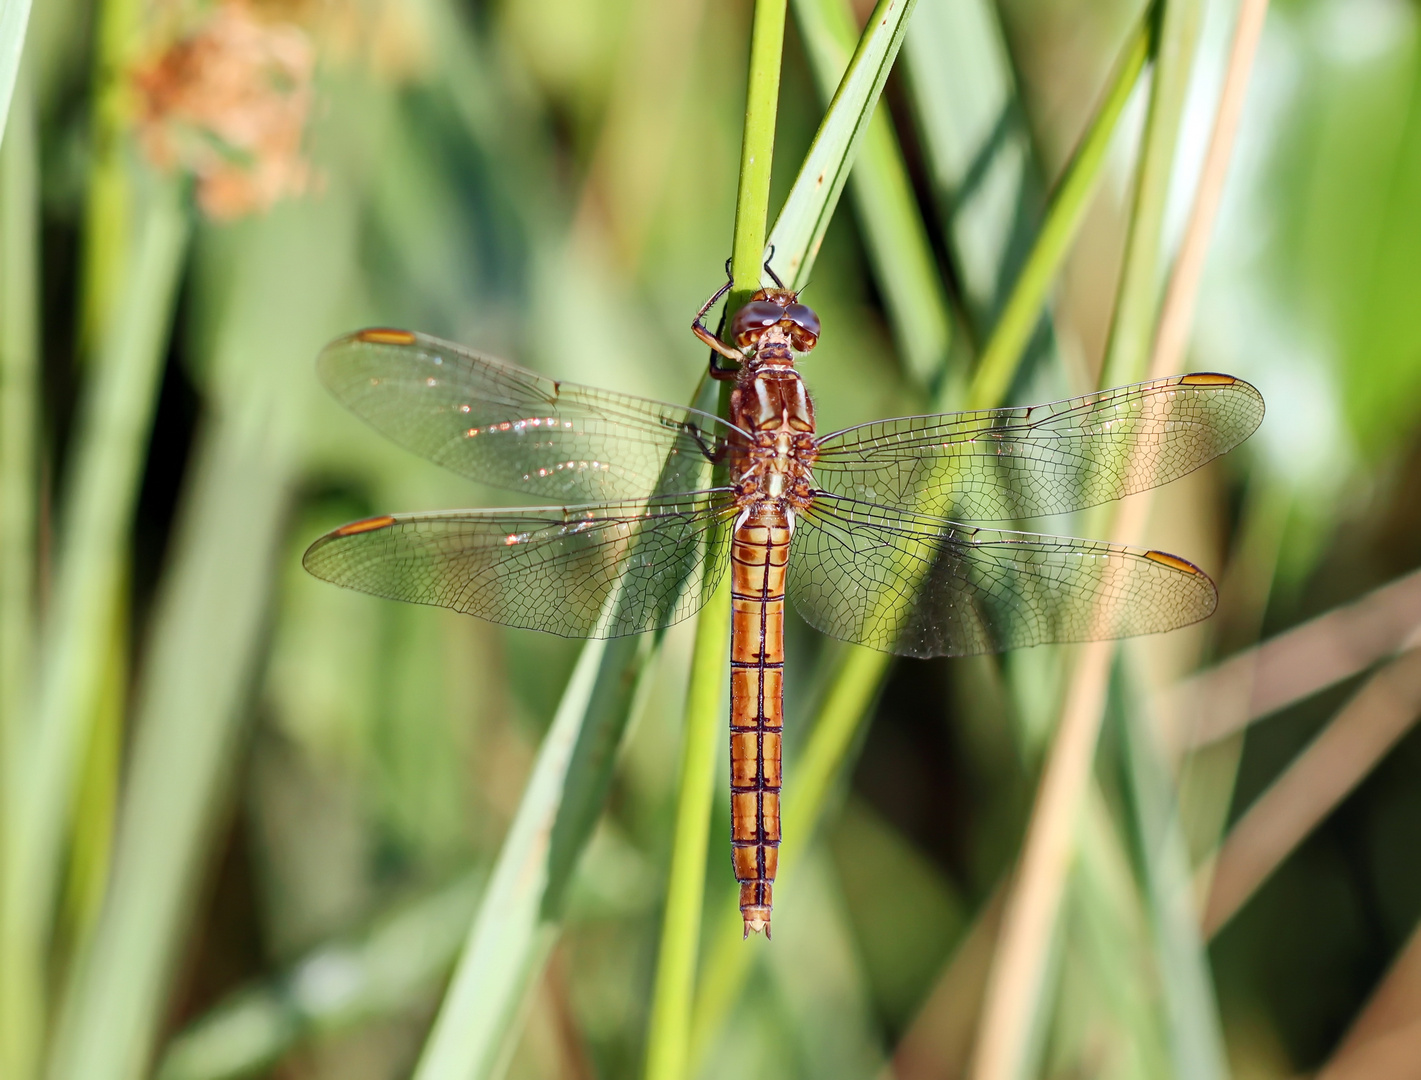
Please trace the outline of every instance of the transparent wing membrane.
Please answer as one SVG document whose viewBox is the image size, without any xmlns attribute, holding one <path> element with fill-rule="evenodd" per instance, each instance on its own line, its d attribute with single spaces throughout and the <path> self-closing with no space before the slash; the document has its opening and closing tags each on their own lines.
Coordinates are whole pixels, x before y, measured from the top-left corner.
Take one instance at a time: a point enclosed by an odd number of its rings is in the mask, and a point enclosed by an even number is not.
<svg viewBox="0 0 1421 1080">
<path fill-rule="evenodd" d="M 1226 375 L 1194 374 L 1112 389 L 1047 405 L 976 412 L 898 418 L 872 423 L 823 436 L 814 468 L 816 483 L 831 494 L 964 521 L 1002 521 L 1068 512 L 1119 498 L 1181 477 L 1238 445 L 1259 426 L 1265 407 L 1254 387 Z"/>
<path fill-rule="evenodd" d="M 710 487 L 712 461 L 735 429 L 719 418 L 693 409 L 554 380 L 448 342 L 406 331 L 364 330 L 336 340 L 323 351 L 317 365 L 323 382 L 346 407 L 403 447 L 476 481 L 570 504 L 643 498 L 651 494 L 694 491 Z"/>
<path fill-rule="evenodd" d="M 727 561 L 727 524 L 735 509 L 729 491 L 709 491 L 690 496 L 653 499 L 647 502 L 485 511 L 459 511 L 378 517 L 344 526 L 317 540 L 304 554 L 304 566 L 317 577 L 378 596 L 448 608 L 505 625 L 540 630 L 568 637 L 614 637 L 666 627 L 696 612 L 717 583 Z"/>
<path fill-rule="evenodd" d="M 789 559 L 789 593 L 797 610 L 811 625 L 831 636 L 897 654 L 918 657 L 971 655 L 1047 643 L 1095 640 L 1170 630 L 1208 617 L 1217 602 L 1214 584 L 1199 569 L 1173 556 L 1086 540 L 973 528 L 941 519 L 825 495 L 798 516 Z"/>
<path fill-rule="evenodd" d="M 806 621 L 832 636 L 908 656 L 965 655 L 1047 643 L 1111 638 L 1173 629 L 1205 617 L 1215 608 L 1215 586 L 1199 569 L 1173 556 L 1084 540 L 974 528 L 957 521 L 1002 521 L 1068 512 L 1169 482 L 1247 439 L 1263 418 L 1263 402 L 1254 387 L 1228 376 L 1198 373 L 1108 390 L 1049 405 L 885 420 L 833 433 L 818 440 L 813 504 L 798 512 L 788 568 L 790 596 Z M 387 516 L 350 524 L 316 541 L 304 563 L 318 577 L 380 596 L 450 608 L 499 623 L 575 637 L 612 637 L 665 627 L 697 611 L 725 569 L 729 522 L 740 509 L 730 488 L 711 488 L 713 466 L 730 444 L 750 437 L 714 415 L 629 395 L 563 383 L 433 338 L 399 330 L 365 330 L 333 342 L 320 356 L 320 375 L 343 405 L 406 448 L 467 477 L 571 505 L 542 508 Z"/>
</svg>

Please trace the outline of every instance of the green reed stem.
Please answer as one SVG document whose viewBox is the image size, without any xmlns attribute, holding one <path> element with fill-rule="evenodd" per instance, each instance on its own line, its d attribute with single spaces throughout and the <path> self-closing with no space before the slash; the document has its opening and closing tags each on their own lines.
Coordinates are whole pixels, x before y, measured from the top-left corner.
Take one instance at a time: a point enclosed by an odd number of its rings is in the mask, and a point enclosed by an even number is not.
<svg viewBox="0 0 1421 1080">
<path fill-rule="evenodd" d="M 1160 22 L 1154 80 L 1139 163 L 1124 263 L 1101 383 L 1107 387 L 1146 379 L 1162 291 L 1163 271 L 1163 221 L 1202 13 L 1200 0 L 1169 0 L 1154 19 L 1147 13 L 1148 23 Z"/>
<path fill-rule="evenodd" d="M 1073 242 L 1096 186 L 1121 115 L 1150 56 L 1155 25 L 1153 4 L 1144 12 L 1117 65 L 1107 93 L 1050 197 L 1044 223 L 978 363 L 967 394 L 967 409 L 991 408 L 1003 402 L 1037 324 L 1048 293 Z"/>
<path fill-rule="evenodd" d="M 35 628 L 35 533 L 37 501 L 35 440 L 40 404 L 38 394 L 38 184 L 36 123 L 30 95 L 23 80 L 16 91 L 8 133 L 0 150 L 0 799 L 9 795 L 19 771 L 18 755 L 29 690 Z M 12 1014 L 0 996 L 0 1076 L 22 1075 L 24 1034 L 11 1028 Z M 0 881 L 4 872 L 3 836 L 0 836 Z"/>
<path fill-rule="evenodd" d="M 689 686 L 673 851 L 648 1036 L 646 1080 L 680 1080 L 687 1075 L 692 1009 L 701 932 L 707 859 L 719 742 L 725 705 L 726 665 L 730 616 L 728 574 L 700 612 Z M 785 0 L 757 0 L 753 25 L 732 263 L 735 286 L 727 309 L 733 311 L 761 284 L 786 6 Z"/>
<path fill-rule="evenodd" d="M 725 705 L 725 673 L 730 615 L 728 573 L 700 612 L 688 693 L 673 847 L 665 911 L 651 1008 L 645 1074 L 648 1080 L 680 1080 L 686 1073 L 692 1004 L 701 931 L 710 824 Z"/>
<path fill-rule="evenodd" d="M 734 312 L 760 286 L 768 220 L 768 211 L 787 0 L 756 0 L 752 31 L 744 124 L 732 252 L 732 275 L 735 284 L 727 308 Z"/>
</svg>

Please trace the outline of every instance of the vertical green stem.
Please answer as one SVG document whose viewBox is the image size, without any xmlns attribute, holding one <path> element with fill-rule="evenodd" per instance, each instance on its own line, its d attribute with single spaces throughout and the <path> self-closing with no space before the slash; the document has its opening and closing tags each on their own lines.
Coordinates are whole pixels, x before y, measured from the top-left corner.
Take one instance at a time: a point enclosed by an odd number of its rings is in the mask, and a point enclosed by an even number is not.
<svg viewBox="0 0 1421 1080">
<path fill-rule="evenodd" d="M 700 614 L 690 681 L 671 869 L 649 1028 L 646 1067 L 646 1080 L 681 1080 L 686 1074 L 703 905 L 707 854 L 724 696 L 730 615 L 728 578 L 723 580 Z M 760 284 L 766 233 L 786 5 L 786 0 L 757 0 L 753 26 L 732 261 L 733 289 L 728 310 L 735 310 Z"/>
<path fill-rule="evenodd" d="M 93 116 L 89 138 L 91 162 L 86 190 L 80 272 L 79 342 L 82 357 L 89 361 L 101 342 L 120 297 L 129 250 L 133 241 L 135 192 L 124 137 L 129 122 L 128 107 L 132 55 L 144 0 L 104 0 L 96 6 L 96 43 L 92 79 Z"/>
<path fill-rule="evenodd" d="M 29 686 L 35 624 L 35 512 L 37 503 L 35 445 L 38 410 L 38 333 L 37 136 L 31 99 L 23 79 L 16 90 L 8 134 L 0 148 L 0 798 L 7 797 L 18 775 L 17 756 Z M 20 1076 L 23 1035 L 11 1029 L 11 1014 L 0 996 L 0 1076 Z M 4 896 L 4 838 L 0 836 L 0 899 Z M 0 951 L 0 968 L 8 959 Z"/>
<path fill-rule="evenodd" d="M 732 274 L 735 285 L 728 306 L 731 311 L 739 307 L 760 284 L 767 227 L 771 175 L 787 0 L 756 0 L 750 54 L 747 95 L 732 253 Z"/>
<path fill-rule="evenodd" d="M 728 574 L 700 614 L 688 694 L 672 859 L 649 1028 L 646 1068 L 646 1080 L 679 1080 L 686 1075 L 691 1009 L 700 939 L 711 813 L 725 702 L 725 671 L 730 611 Z"/>
<path fill-rule="evenodd" d="M 1163 272 L 1162 247 L 1163 220 L 1202 12 L 1200 0 L 1171 0 L 1162 7 L 1153 86 L 1140 161 L 1124 264 L 1101 383 L 1105 387 L 1145 379 L 1162 291 Z"/>
</svg>

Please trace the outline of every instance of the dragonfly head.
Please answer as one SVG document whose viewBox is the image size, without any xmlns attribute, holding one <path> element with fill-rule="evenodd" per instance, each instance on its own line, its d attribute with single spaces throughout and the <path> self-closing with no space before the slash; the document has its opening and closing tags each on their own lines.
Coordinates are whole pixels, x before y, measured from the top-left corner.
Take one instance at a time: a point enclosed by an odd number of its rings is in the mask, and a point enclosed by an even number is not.
<svg viewBox="0 0 1421 1080">
<path fill-rule="evenodd" d="M 785 289 L 760 289 L 734 316 L 731 327 L 734 343 L 743 350 L 755 350 L 772 343 L 786 343 L 797 352 L 806 353 L 814 348 L 820 333 L 820 322 L 816 313 L 806 305 L 798 303 L 798 293 Z"/>
</svg>

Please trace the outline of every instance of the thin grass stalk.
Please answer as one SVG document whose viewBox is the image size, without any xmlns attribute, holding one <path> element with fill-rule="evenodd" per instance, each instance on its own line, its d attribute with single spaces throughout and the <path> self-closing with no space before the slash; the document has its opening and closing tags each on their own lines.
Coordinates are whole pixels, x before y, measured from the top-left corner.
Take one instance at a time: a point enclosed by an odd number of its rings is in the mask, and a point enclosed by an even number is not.
<svg viewBox="0 0 1421 1080">
<path fill-rule="evenodd" d="M 39 264 L 37 134 L 31 94 L 23 83 L 16 91 L 8 137 L 0 148 L 0 734 L 0 762 L 8 762 L 25 701 L 35 620 L 36 439 L 40 406 L 38 395 L 39 336 L 38 287 Z"/>
<path fill-rule="evenodd" d="M 1134 720 L 1123 725 L 1127 768 L 1148 898 L 1147 911 L 1158 959 L 1160 989 L 1175 1080 L 1225 1080 L 1228 1070 L 1222 1030 L 1194 900 L 1189 852 L 1180 813 L 1178 795 L 1155 717 L 1151 715 L 1137 686 L 1127 686 L 1127 716 Z"/>
<path fill-rule="evenodd" d="M 1302 841 L 1361 782 L 1421 718 L 1421 649 L 1420 645 L 1391 660 L 1370 677 L 1330 722 L 1249 807 L 1229 832 L 1214 861 L 1212 886 L 1203 916 L 1204 933 L 1210 938 L 1219 932 Z"/>
<path fill-rule="evenodd" d="M 102 341 L 122 293 L 124 276 L 135 227 L 135 180 L 125 155 L 131 151 L 126 139 L 130 126 L 131 76 L 134 47 L 145 0 L 104 0 L 96 6 L 96 32 L 91 87 L 92 113 L 80 267 L 80 299 L 78 336 L 81 359 L 89 360 Z"/>
<path fill-rule="evenodd" d="M 1002 938 L 988 989 L 973 1069 L 974 1080 L 1015 1080 L 1022 1075 L 1031 1028 L 1042 1005 L 1046 987 L 1046 962 L 1076 845 L 1078 816 L 1088 784 L 1106 704 L 1116 642 L 1093 642 L 1080 649 L 1067 688 L 1053 742 L 1034 805 L 1014 887 L 1004 917 Z M 1158 263 L 1165 202 L 1198 20 L 1193 0 L 1173 0 L 1163 7 L 1154 87 L 1141 157 L 1126 258 L 1103 381 L 1106 385 L 1143 378 L 1158 295 Z M 1122 509 L 1106 508 L 1098 518 L 1112 521 L 1111 540 L 1129 544 L 1141 534 L 1152 500 L 1147 496 L 1132 500 Z"/>
<path fill-rule="evenodd" d="M 798 289 L 807 285 L 824 236 L 877 105 L 881 92 L 903 41 L 916 0 L 879 0 L 866 24 L 791 189 L 771 231 L 770 242 L 774 250 L 773 264 L 788 287 Z"/>
<path fill-rule="evenodd" d="M 5 4 L 0 4 L 0 143 L 3 140 L 18 81 L 31 8 L 31 0 L 6 0 Z"/>
<path fill-rule="evenodd" d="M 1156 9 L 1160 29 L 1156 45 L 1154 73 L 1122 271 L 1101 378 L 1101 386 L 1121 385 L 1143 379 L 1149 370 L 1166 373 L 1154 365 L 1163 360 L 1150 354 L 1160 309 L 1165 263 L 1163 252 L 1163 222 L 1204 0 L 1167 0 Z"/>
<path fill-rule="evenodd" d="M 25 734 L 35 627 L 37 479 L 36 436 L 41 408 L 38 381 L 39 346 L 38 277 L 39 268 L 37 135 L 33 103 L 26 79 L 16 89 L 7 136 L 0 146 L 0 801 L 7 798 L 17 780 L 20 766 L 19 752 Z M 9 1026 L 17 1017 L 8 1008 L 0 1012 L 0 1076 L 23 1076 L 25 1033 Z M 10 840 L 0 830 L 0 883 L 8 871 L 5 847 Z M 7 965 L 7 953 L 0 948 L 0 969 Z M 0 905 L 9 891 L 0 884 Z"/>
<path fill-rule="evenodd" d="M 672 855 L 664 918 L 650 1013 L 645 1074 L 648 1080 L 679 1080 L 686 1075 L 692 1004 L 700 940 L 711 817 L 725 706 L 725 676 L 730 616 L 729 579 L 727 574 L 700 613 L 688 691 Z"/>
<path fill-rule="evenodd" d="M 645 1074 L 648 1080 L 679 1080 L 686 1075 L 697 958 L 700 944 L 706 866 L 721 720 L 724 712 L 730 613 L 728 573 L 700 613 L 688 691 L 683 752 L 670 874 L 649 1026 Z M 753 24 L 733 248 L 732 274 L 735 285 L 727 308 L 733 311 L 760 286 L 768 210 L 786 9 L 785 0 L 757 0 Z"/>
<path fill-rule="evenodd" d="M 1002 402 L 1019 367 L 1023 353 L 1039 321 L 1043 305 L 1087 211 L 1120 118 L 1154 47 L 1156 3 L 1148 6 L 1123 51 L 1102 101 L 1051 195 L 1042 227 L 978 362 L 966 395 L 966 409 L 992 408 Z"/>
<path fill-rule="evenodd" d="M 755 0 L 747 86 L 747 98 L 741 154 L 732 253 L 731 271 L 734 284 L 727 306 L 732 312 L 745 303 L 761 283 L 765 244 L 787 0 Z"/>
<path fill-rule="evenodd" d="M 934 1 L 916 12 L 914 24 L 904 42 L 906 86 L 915 115 L 923 165 L 931 179 L 960 299 L 964 323 L 972 328 L 975 345 L 981 346 L 996 322 L 1010 282 L 1016 278 L 1045 212 L 1045 192 L 998 9 L 993 0 Z M 965 375 L 949 400 L 959 402 L 965 389 Z"/>
<path fill-rule="evenodd" d="M 1222 197 L 1252 70 L 1267 13 L 1268 0 L 1242 0 L 1214 124 L 1188 222 L 1163 303 L 1154 346 L 1153 368 L 1169 372 L 1177 370 L 1183 362 L 1210 239 Z"/>
<path fill-rule="evenodd" d="M 125 564 L 129 528 L 134 512 L 189 229 L 183 194 L 175 183 L 156 183 L 146 203 L 122 313 L 107 335 L 99 364 L 81 402 L 72 467 L 65 490 L 51 603 L 41 643 L 34 726 L 19 753 L 21 763 L 9 804 L 4 939 L 4 1009 L 13 1022 L 36 1038 L 43 1025 L 42 1003 L 46 996 L 45 960 L 73 795 L 109 652 L 113 612 Z M 15 1078 L 25 1080 L 32 1072 L 20 1071 Z"/>
</svg>

